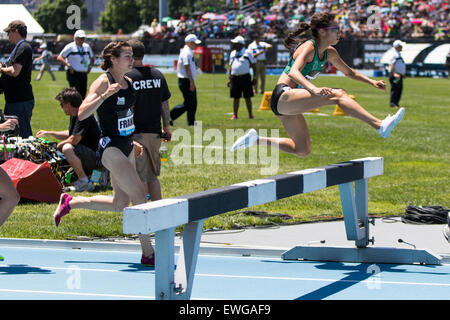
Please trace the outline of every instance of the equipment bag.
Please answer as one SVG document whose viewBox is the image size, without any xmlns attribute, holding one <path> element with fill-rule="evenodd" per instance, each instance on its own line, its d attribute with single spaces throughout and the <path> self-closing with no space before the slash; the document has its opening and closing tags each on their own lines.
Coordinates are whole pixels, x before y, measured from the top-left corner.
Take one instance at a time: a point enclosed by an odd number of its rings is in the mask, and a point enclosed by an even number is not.
<svg viewBox="0 0 450 320">
<path fill-rule="evenodd" d="M 15 158 L 11 158 L 0 166 L 7 172 L 14 184 L 21 198 L 50 203 L 58 203 L 62 191 L 62 186 L 52 171 L 49 163 L 45 162 L 41 164 L 36 164 L 30 161 Z"/>
</svg>

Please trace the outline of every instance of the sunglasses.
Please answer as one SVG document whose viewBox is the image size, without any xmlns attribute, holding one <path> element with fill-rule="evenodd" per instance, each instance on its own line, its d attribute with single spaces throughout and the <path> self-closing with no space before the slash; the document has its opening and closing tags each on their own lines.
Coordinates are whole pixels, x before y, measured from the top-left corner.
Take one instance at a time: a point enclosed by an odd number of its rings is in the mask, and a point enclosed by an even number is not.
<svg viewBox="0 0 450 320">
<path fill-rule="evenodd" d="M 338 33 L 340 30 L 341 29 L 337 26 L 333 26 L 329 27 L 324 27 L 320 29 L 331 30 L 334 32 Z"/>
</svg>

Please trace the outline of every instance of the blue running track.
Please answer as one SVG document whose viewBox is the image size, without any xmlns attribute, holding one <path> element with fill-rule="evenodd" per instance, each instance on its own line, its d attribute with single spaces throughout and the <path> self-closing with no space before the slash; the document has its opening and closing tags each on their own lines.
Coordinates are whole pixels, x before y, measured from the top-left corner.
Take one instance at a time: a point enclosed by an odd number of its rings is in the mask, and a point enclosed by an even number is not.
<svg viewBox="0 0 450 320">
<path fill-rule="evenodd" d="M 344 263 L 301 261 L 284 261 L 278 257 L 199 255 L 192 295 L 192 299 L 247 300 L 320 300 L 324 299 L 359 300 L 420 299 L 418 300 L 450 299 L 450 265 L 446 264 L 439 266 Z M 6 258 L 0 264 L 0 299 L 41 300 L 81 300 L 109 300 L 113 299 L 150 300 L 155 299 L 154 286 L 155 274 L 153 268 L 140 267 L 140 253 L 128 251 L 60 249 L 32 247 L 12 247 L 0 246 L 0 254 Z"/>
</svg>

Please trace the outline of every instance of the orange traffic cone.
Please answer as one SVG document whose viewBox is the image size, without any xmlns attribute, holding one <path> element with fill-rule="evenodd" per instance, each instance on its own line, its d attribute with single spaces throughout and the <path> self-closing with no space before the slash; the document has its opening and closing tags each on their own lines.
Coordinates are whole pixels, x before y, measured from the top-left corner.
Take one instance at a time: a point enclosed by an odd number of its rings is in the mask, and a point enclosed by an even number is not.
<svg viewBox="0 0 450 320">
<path fill-rule="evenodd" d="M 333 116 L 344 116 L 346 115 L 344 111 L 337 105 L 335 107 L 335 111 L 333 112 Z"/>
<path fill-rule="evenodd" d="M 270 103 L 272 95 L 272 92 L 268 91 L 267 91 L 265 92 L 264 92 L 260 106 L 259 110 L 262 111 L 264 111 L 271 110 Z"/>
<path fill-rule="evenodd" d="M 345 116 L 346 114 L 337 104 L 335 107 L 335 111 L 333 112 L 333 116 Z M 350 95 L 349 96 L 354 100 L 356 100 L 355 97 L 356 96 Z"/>
</svg>

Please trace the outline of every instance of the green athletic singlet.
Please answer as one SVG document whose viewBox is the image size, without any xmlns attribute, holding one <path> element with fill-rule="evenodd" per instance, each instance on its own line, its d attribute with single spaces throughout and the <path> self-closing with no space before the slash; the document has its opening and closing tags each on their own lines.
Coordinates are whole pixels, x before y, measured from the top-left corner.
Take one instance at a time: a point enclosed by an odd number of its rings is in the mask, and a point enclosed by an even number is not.
<svg viewBox="0 0 450 320">
<path fill-rule="evenodd" d="M 327 54 L 326 50 L 324 54 L 323 60 L 319 59 L 318 49 L 316 43 L 314 39 L 309 39 L 313 42 L 315 50 L 315 54 L 313 60 L 310 62 L 305 64 L 305 65 L 301 72 L 303 76 L 307 79 L 311 81 L 315 79 L 320 73 L 322 70 L 324 65 L 327 60 Z M 291 57 L 289 62 L 286 66 L 283 72 L 287 74 L 289 74 L 290 71 L 294 62 L 294 61 L 293 57 Z"/>
</svg>

